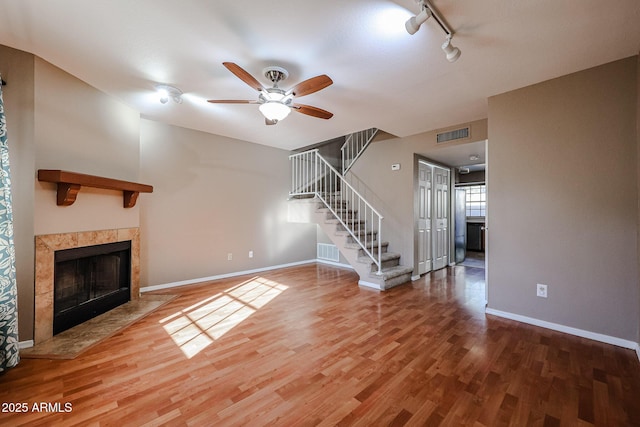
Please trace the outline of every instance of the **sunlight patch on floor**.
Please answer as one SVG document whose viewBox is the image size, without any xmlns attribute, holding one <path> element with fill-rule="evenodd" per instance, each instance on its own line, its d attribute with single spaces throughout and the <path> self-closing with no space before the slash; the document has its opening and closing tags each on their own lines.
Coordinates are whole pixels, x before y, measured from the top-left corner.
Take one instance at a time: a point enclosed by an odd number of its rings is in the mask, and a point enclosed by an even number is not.
<svg viewBox="0 0 640 427">
<path fill-rule="evenodd" d="M 187 358 L 191 358 L 245 320 L 280 294 L 289 287 L 277 282 L 257 276 L 251 279 L 205 299 L 165 318 L 160 321 L 163 327 Z"/>
</svg>

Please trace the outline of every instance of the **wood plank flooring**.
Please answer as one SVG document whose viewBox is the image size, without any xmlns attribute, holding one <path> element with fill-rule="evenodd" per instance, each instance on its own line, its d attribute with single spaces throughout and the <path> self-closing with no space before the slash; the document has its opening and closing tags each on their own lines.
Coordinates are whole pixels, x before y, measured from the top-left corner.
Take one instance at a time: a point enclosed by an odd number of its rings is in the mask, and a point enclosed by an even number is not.
<svg viewBox="0 0 640 427">
<path fill-rule="evenodd" d="M 484 314 L 484 271 L 473 267 L 453 267 L 432 273 L 417 281 L 381 293 L 357 287 L 357 276 L 351 271 L 320 265 L 308 265 L 165 291 L 181 296 L 73 360 L 25 360 L 0 378 L 0 425 L 211 426 L 458 426 L 640 426 L 640 363 L 633 351 L 506 320 Z"/>
</svg>

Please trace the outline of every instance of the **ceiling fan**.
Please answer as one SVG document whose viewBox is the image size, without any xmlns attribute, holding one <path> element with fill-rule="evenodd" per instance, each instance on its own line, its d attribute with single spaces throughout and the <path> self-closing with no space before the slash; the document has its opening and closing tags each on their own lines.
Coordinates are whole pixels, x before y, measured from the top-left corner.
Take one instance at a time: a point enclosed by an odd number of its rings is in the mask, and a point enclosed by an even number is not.
<svg viewBox="0 0 640 427">
<path fill-rule="evenodd" d="M 264 76 L 273 83 L 273 87 L 266 88 L 244 69 L 232 62 L 224 62 L 223 65 L 236 76 L 244 82 L 259 92 L 258 100 L 207 100 L 211 103 L 245 104 L 259 104 L 259 110 L 265 117 L 265 124 L 274 125 L 288 116 L 291 110 L 314 117 L 325 119 L 329 119 L 334 115 L 326 110 L 315 107 L 294 102 L 294 98 L 312 94 L 331 85 L 333 81 L 325 74 L 311 78 L 299 83 L 292 88 L 286 91 L 278 87 L 278 83 L 286 79 L 289 74 L 284 68 L 275 66 L 268 67 L 263 70 Z"/>
</svg>

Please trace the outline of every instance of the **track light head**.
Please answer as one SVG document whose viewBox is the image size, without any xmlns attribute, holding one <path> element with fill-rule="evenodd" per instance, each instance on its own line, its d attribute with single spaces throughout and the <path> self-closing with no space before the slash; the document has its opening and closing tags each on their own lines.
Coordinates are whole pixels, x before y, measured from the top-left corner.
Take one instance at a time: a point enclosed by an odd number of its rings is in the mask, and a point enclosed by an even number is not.
<svg viewBox="0 0 640 427">
<path fill-rule="evenodd" d="M 408 33 L 412 35 L 418 31 L 421 25 L 425 22 L 433 15 L 434 20 L 444 32 L 446 36 L 446 40 L 442 46 L 442 48 L 446 55 L 447 60 L 450 62 L 454 62 L 461 56 L 461 50 L 451 44 L 451 39 L 454 34 L 437 10 L 431 5 L 430 0 L 414 0 L 420 5 L 420 13 L 406 21 L 405 26 Z"/>
<path fill-rule="evenodd" d="M 422 10 L 418 15 L 412 17 L 406 21 L 405 26 L 407 32 L 411 35 L 415 34 L 423 23 L 432 16 L 432 11 L 424 6 Z"/>
<path fill-rule="evenodd" d="M 456 47 L 454 47 L 451 43 L 451 36 L 448 36 L 442 46 L 442 48 L 446 55 L 447 60 L 450 62 L 454 62 L 460 57 L 461 53 L 460 49 Z"/>
</svg>

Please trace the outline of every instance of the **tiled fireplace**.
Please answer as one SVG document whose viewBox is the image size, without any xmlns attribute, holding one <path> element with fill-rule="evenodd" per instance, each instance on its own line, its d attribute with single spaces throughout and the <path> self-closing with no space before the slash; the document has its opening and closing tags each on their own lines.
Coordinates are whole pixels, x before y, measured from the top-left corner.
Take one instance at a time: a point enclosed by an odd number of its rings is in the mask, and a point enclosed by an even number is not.
<svg viewBox="0 0 640 427">
<path fill-rule="evenodd" d="M 54 306 L 54 277 L 55 251 L 119 242 L 131 241 L 131 282 L 130 286 L 131 300 L 139 299 L 140 251 L 139 228 L 128 228 L 81 232 L 77 232 L 57 234 L 41 235 L 35 237 L 35 321 L 34 340 L 37 345 L 53 336 Z"/>
</svg>

